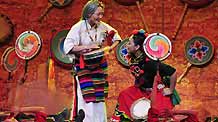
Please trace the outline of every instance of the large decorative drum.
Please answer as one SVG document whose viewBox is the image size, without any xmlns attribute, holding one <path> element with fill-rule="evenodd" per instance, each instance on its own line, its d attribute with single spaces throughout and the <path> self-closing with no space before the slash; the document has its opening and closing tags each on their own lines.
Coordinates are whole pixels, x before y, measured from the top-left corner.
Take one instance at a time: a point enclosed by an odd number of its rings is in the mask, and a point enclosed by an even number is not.
<svg viewBox="0 0 218 122">
<path fill-rule="evenodd" d="M 154 60 L 159 60 L 161 61 L 165 59 L 171 54 L 172 48 L 171 43 L 167 36 L 163 35 L 165 34 L 157 33 L 153 33 L 149 35 L 148 36 L 145 40 L 143 44 L 143 47 L 145 52 L 148 57 Z"/>
<path fill-rule="evenodd" d="M 32 59 L 39 51 L 41 47 L 42 43 L 40 38 L 38 34 L 33 31 L 26 31 L 19 35 L 19 36 L 16 41 L 15 48 L 17 55 L 21 58 L 27 60 Z"/>
<path fill-rule="evenodd" d="M 196 36 L 194 37 L 193 37 L 189 40 L 186 42 L 185 47 L 185 55 L 187 59 L 191 64 L 198 65 L 202 65 L 210 61 L 213 56 L 214 50 L 213 44 L 207 39 L 204 37 L 200 36 Z"/>
<path fill-rule="evenodd" d="M 76 59 L 75 55 L 71 54 L 72 55 L 66 55 L 64 52 L 63 46 L 64 44 L 65 39 L 69 31 L 70 30 L 63 30 L 59 32 L 58 32 L 53 39 L 51 43 L 51 47 L 50 47 L 52 55 L 52 58 L 54 58 L 56 62 L 62 66 L 66 67 L 66 68 L 70 67 L 68 68 L 72 68 L 72 64 L 75 63 L 75 59 Z"/>
<path fill-rule="evenodd" d="M 13 34 L 13 25 L 10 19 L 6 15 L 0 14 L 0 43 L 5 43 L 11 39 Z"/>
<path fill-rule="evenodd" d="M 138 120 L 136 119 L 141 119 L 146 120 L 148 117 L 148 110 L 150 109 L 151 105 L 151 101 L 149 99 L 145 98 L 141 98 L 135 101 L 134 102 L 131 106 L 130 110 L 132 118 Z"/>
<path fill-rule="evenodd" d="M 120 42 L 122 43 L 119 43 L 116 49 L 116 55 L 117 59 L 123 66 L 128 67 L 129 66 L 128 63 L 127 58 L 128 52 L 127 51 L 126 44 L 128 43 L 129 39 L 127 39 L 129 38 L 125 39 L 122 41 Z"/>
</svg>

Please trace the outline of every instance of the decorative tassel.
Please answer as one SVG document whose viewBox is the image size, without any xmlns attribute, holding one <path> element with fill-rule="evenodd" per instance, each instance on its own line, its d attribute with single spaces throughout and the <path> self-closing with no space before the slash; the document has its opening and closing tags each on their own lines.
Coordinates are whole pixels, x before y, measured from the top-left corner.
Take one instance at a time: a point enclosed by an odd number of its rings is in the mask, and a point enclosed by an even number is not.
<svg viewBox="0 0 218 122">
<path fill-rule="evenodd" d="M 83 69 L 85 66 L 84 58 L 83 55 L 80 55 L 80 69 Z"/>
</svg>

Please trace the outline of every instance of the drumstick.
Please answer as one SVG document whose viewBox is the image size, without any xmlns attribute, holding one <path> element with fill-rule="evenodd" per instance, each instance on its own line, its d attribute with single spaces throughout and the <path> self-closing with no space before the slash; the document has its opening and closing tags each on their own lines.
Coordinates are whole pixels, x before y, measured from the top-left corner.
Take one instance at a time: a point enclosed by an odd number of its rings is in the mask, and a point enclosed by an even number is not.
<svg viewBox="0 0 218 122">
<path fill-rule="evenodd" d="M 177 80 L 177 83 L 180 83 L 182 79 L 187 73 L 189 69 L 192 65 L 189 61 L 185 69 L 185 71 L 181 74 Z"/>
<path fill-rule="evenodd" d="M 39 22 L 41 22 L 44 17 L 49 11 L 49 9 L 50 11 L 52 7 L 53 9 L 53 5 L 52 4 L 48 2 L 47 8 L 44 10 L 43 14 L 41 14 L 41 16 L 39 18 Z"/>
<path fill-rule="evenodd" d="M 136 2 L 138 9 L 140 13 L 140 15 L 142 19 L 143 25 L 144 23 L 144 28 L 146 32 L 149 32 L 148 27 L 146 23 L 143 15 L 142 12 L 139 1 L 137 0 Z"/>
<path fill-rule="evenodd" d="M 178 33 L 178 31 L 180 28 L 185 15 L 187 12 L 188 5 L 189 4 L 185 3 L 185 8 L 184 6 L 183 12 L 180 18 L 178 25 L 177 24 L 176 29 L 174 33 L 173 34 L 172 39 L 174 39 L 175 40 Z"/>
</svg>

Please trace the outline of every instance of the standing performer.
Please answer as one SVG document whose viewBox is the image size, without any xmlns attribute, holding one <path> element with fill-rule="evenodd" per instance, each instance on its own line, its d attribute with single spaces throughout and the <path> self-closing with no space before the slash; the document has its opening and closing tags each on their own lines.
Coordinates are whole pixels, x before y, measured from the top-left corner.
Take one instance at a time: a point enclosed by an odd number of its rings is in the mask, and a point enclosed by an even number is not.
<svg viewBox="0 0 218 122">
<path fill-rule="evenodd" d="M 141 29 L 142 30 L 134 30 L 126 46 L 127 47 L 128 55 L 128 60 L 130 68 L 131 73 L 135 76 L 135 85 L 131 86 L 124 90 L 119 94 L 118 101 L 112 121 L 115 122 L 123 121 L 128 122 L 140 120 L 141 121 L 146 121 L 147 118 L 146 111 L 147 113 L 150 107 L 150 96 L 151 96 L 154 79 L 155 76 L 157 72 L 157 67 L 158 63 L 156 61 L 149 59 L 148 58 L 145 53 L 143 49 L 143 43 L 146 37 L 145 31 Z M 165 81 L 165 86 L 161 87 L 165 87 L 163 91 L 163 95 L 170 98 L 172 95 L 176 85 L 176 69 L 166 64 L 160 62 L 159 66 L 159 70 L 161 78 Z M 146 105 L 144 106 L 143 106 L 138 109 L 137 109 L 133 107 L 139 103 L 140 103 Z M 170 103 L 168 105 L 164 105 L 169 107 L 172 109 L 174 104 Z"/>
<path fill-rule="evenodd" d="M 64 50 L 66 54 L 75 54 L 74 62 L 75 61 L 74 67 L 75 71 L 74 75 L 76 84 L 77 84 L 76 91 L 77 98 L 76 100 L 77 106 L 76 104 L 77 109 L 73 109 L 74 116 L 75 118 L 75 113 L 82 109 L 84 110 L 85 114 L 84 122 L 107 122 L 105 100 L 106 96 L 107 98 L 108 90 L 107 74 L 106 71 L 108 66 L 104 54 L 105 52 L 101 50 L 96 50 L 101 48 L 111 50 L 122 40 L 116 30 L 109 25 L 101 21 L 104 13 L 104 5 L 97 0 L 89 0 L 83 8 L 81 20 L 77 24 L 73 25 L 66 38 L 64 44 Z M 113 44 L 109 46 L 103 48 L 103 43 L 108 40 L 111 40 Z"/>
</svg>

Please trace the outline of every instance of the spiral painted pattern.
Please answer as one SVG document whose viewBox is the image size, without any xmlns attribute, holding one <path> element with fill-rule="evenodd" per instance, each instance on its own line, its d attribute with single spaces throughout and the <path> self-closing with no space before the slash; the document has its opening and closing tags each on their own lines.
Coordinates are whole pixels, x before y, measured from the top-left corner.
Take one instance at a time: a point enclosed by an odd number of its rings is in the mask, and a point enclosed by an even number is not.
<svg viewBox="0 0 218 122">
<path fill-rule="evenodd" d="M 31 31 L 26 31 L 24 32 L 17 38 L 15 47 L 17 55 L 21 58 L 27 60 L 33 58 L 38 52 L 41 46 L 41 40 L 39 36 L 35 32 Z"/>
<path fill-rule="evenodd" d="M 146 38 L 143 47 L 144 45 L 144 50 L 145 52 L 151 59 L 156 60 L 163 60 L 168 57 L 171 52 L 171 43 L 169 39 L 164 35 L 159 33 L 155 33 L 151 34 Z"/>
</svg>

